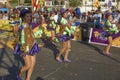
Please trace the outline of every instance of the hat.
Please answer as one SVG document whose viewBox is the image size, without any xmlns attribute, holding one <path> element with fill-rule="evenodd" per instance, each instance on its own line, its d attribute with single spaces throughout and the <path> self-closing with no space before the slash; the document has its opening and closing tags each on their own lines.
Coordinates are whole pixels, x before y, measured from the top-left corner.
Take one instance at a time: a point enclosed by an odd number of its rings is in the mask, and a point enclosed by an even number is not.
<svg viewBox="0 0 120 80">
<path fill-rule="evenodd" d="M 63 8 L 61 8 L 60 11 L 61 14 L 65 13 L 67 11 Z"/>
<path fill-rule="evenodd" d="M 17 9 L 18 8 L 13 8 L 13 11 L 16 11 Z"/>
<path fill-rule="evenodd" d="M 106 18 L 108 18 L 111 14 L 112 13 L 106 13 Z"/>
<path fill-rule="evenodd" d="M 55 13 L 54 11 L 50 11 L 51 16 L 52 14 L 56 14 Z"/>
<path fill-rule="evenodd" d="M 20 12 L 20 16 L 19 17 L 23 18 L 26 13 L 31 13 L 31 11 L 27 9 L 22 9 Z"/>
</svg>

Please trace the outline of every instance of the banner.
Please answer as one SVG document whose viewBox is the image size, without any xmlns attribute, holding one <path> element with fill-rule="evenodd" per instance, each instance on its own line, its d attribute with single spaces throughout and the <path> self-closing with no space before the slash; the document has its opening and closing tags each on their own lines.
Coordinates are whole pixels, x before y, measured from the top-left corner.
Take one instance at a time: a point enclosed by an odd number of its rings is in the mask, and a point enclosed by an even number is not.
<svg viewBox="0 0 120 80">
<path fill-rule="evenodd" d="M 90 34 L 89 43 L 91 43 L 103 45 L 107 45 L 108 43 L 107 37 L 104 36 L 105 31 L 101 30 L 102 29 L 91 28 Z M 120 47 L 120 31 L 119 33 L 115 34 L 112 35 L 113 40 L 112 45 L 112 46 L 116 47 Z"/>
</svg>

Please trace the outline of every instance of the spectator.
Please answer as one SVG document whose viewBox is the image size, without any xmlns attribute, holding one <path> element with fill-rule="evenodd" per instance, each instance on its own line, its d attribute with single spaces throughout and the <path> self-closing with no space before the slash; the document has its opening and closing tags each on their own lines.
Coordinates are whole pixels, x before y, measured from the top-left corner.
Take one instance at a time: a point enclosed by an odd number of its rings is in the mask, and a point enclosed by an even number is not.
<svg viewBox="0 0 120 80">
<path fill-rule="evenodd" d="M 81 11 L 80 7 L 78 7 L 75 9 L 76 15 L 80 16 L 81 15 Z"/>
<path fill-rule="evenodd" d="M 0 11 L 0 19 L 3 19 L 3 13 L 4 12 Z"/>
<path fill-rule="evenodd" d="M 3 15 L 3 20 L 8 20 L 9 16 L 8 17 L 8 12 L 6 10 Z"/>
</svg>

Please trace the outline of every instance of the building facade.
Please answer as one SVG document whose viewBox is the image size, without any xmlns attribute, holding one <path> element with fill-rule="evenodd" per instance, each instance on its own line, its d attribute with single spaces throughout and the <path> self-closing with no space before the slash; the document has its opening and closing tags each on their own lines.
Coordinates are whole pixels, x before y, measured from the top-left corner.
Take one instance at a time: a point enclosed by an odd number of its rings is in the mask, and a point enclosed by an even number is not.
<svg viewBox="0 0 120 80">
<path fill-rule="evenodd" d="M 83 0 L 83 5 L 81 7 L 82 12 L 87 12 L 94 9 L 95 11 L 96 7 L 92 5 L 96 2 L 94 1 L 98 1 L 96 0 Z M 45 6 L 53 6 L 53 5 L 66 7 L 66 5 L 68 2 L 68 0 L 45 0 Z M 111 1 L 111 8 L 112 6 L 116 7 L 118 2 L 116 1 L 118 0 L 98 0 L 100 4 L 100 6 L 104 12 L 106 9 L 109 9 L 108 2 Z"/>
<path fill-rule="evenodd" d="M 94 6 L 92 5 L 94 4 L 96 0 L 83 0 L 82 11 L 83 12 L 87 12 L 91 10 L 95 10 L 98 9 Z M 118 7 L 117 6 L 117 0 L 98 0 L 100 4 L 101 10 L 104 11 L 110 8 L 110 6 L 107 5 L 109 5 L 109 1 L 111 1 L 111 7 Z"/>
</svg>

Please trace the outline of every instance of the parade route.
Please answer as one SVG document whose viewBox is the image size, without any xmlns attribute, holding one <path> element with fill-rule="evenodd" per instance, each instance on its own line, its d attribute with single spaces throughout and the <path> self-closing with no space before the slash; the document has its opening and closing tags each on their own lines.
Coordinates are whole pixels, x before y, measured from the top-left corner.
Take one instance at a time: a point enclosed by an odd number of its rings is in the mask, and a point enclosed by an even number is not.
<svg viewBox="0 0 120 80">
<path fill-rule="evenodd" d="M 120 22 L 120 0 L 0 0 L 0 80 L 120 80 Z"/>
<path fill-rule="evenodd" d="M 47 40 L 42 41 L 41 39 L 37 39 L 40 44 L 41 42 L 45 44 L 44 45 L 41 49 L 40 53 L 37 56 L 37 61 L 34 72 L 33 72 L 31 80 L 120 80 L 120 76 L 119 75 L 120 71 L 119 66 L 120 68 L 120 59 L 119 48 L 112 47 L 111 50 L 112 55 L 110 56 L 106 56 L 101 54 L 101 50 L 105 49 L 104 48 L 104 46 L 97 45 L 86 43 L 88 42 L 72 41 L 72 50 L 69 57 L 72 61 L 71 63 L 64 63 L 66 62 L 60 63 L 55 60 L 55 54 L 58 52 L 62 45 L 60 44 L 62 43 L 57 43 L 55 47 L 55 45 L 51 45 Z M 24 64 L 22 58 L 18 56 L 13 55 L 13 49 L 8 45 L 6 45 L 7 38 L 5 38 L 1 44 L 4 47 L 1 47 L 0 52 L 0 80 L 15 80 L 16 74 L 19 68 Z M 8 37 L 8 42 L 12 42 L 10 41 L 14 39 L 10 39 L 10 37 Z M 22 79 L 25 80 L 25 75 L 24 73 Z"/>
</svg>

